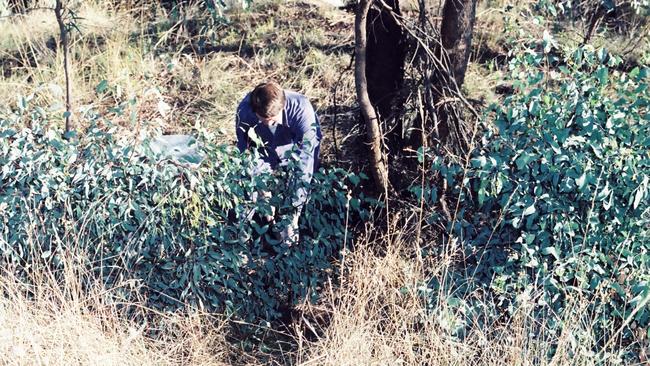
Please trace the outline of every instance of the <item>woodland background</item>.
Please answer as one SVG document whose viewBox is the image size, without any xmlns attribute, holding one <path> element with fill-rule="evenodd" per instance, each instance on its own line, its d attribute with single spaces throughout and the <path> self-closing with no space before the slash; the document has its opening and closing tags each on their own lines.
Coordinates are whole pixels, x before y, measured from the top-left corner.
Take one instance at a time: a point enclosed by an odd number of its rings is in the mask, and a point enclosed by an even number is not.
<svg viewBox="0 0 650 366">
<path fill-rule="evenodd" d="M 133 0 L 129 1 L 0 1 L 0 290 L 0 360 L 7 364 L 264 364 L 286 365 L 646 364 L 650 350 L 650 174 L 648 1 L 560 0 L 518 1 L 363 1 L 345 4 L 270 0 L 243 2 Z M 248 89 L 268 78 L 310 97 L 323 126 L 322 169 L 315 178 L 312 197 L 301 218 L 301 245 L 288 248 L 272 239 L 273 227 L 239 220 L 253 206 L 265 213 L 288 206 L 282 194 L 255 203 L 249 199 L 255 190 L 289 191 L 286 173 L 250 178 L 251 154 L 234 150 L 234 110 Z M 192 134 L 206 159 L 199 165 L 154 153 L 149 141 L 162 134 Z"/>
</svg>

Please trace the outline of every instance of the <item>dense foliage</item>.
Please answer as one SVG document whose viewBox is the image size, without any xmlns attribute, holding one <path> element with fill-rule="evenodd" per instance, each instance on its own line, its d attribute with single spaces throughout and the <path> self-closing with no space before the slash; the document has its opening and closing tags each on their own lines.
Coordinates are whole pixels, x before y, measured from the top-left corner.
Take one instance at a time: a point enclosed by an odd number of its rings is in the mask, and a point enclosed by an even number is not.
<svg viewBox="0 0 650 366">
<path fill-rule="evenodd" d="M 613 337 L 622 337 L 624 345 L 647 346 L 650 321 L 650 162 L 649 68 L 636 68 L 628 72 L 617 70 L 620 60 L 603 50 L 595 51 L 587 46 L 566 53 L 566 57 L 554 56 L 550 36 L 542 46 L 519 52 L 509 65 L 515 93 L 488 111 L 482 142 L 467 162 L 454 163 L 439 156 L 434 158 L 431 172 L 446 180 L 460 202 L 458 215 L 451 222 L 437 216 L 430 219 L 445 221 L 449 231 L 461 245 L 466 267 L 458 283 L 465 289 L 482 288 L 492 294 L 502 308 L 512 311 L 529 303 L 536 307 L 541 324 L 559 332 L 566 320 L 559 317 L 579 299 L 587 299 L 589 306 L 581 316 L 593 323 L 596 343 L 602 347 Z M 438 196 L 433 184 L 423 195 L 419 187 L 413 191 L 434 205 Z"/>
<path fill-rule="evenodd" d="M 315 297 L 320 284 L 331 273 L 330 260 L 338 254 L 346 240 L 348 216 L 363 214 L 360 199 L 351 197 L 350 191 L 361 179 L 337 169 L 321 170 L 314 179 L 311 198 L 305 206 L 300 220 L 301 242 L 288 248 L 273 231 L 282 229 L 282 213 L 291 203 L 292 181 L 284 174 L 250 176 L 252 160 L 249 154 L 241 154 L 230 146 L 218 146 L 205 140 L 201 149 L 206 158 L 197 168 L 155 155 L 146 143 L 139 144 L 93 127 L 82 136 L 64 140 L 59 131 L 43 127 L 48 114 L 39 108 L 29 113 L 22 102 L 21 112 L 0 122 L 0 247 L 2 266 L 25 275 L 31 266 L 44 262 L 57 268 L 63 266 L 63 257 L 70 253 L 84 253 L 89 268 L 111 285 L 134 279 L 153 306 L 171 310 L 188 305 L 225 312 L 249 319 L 277 317 L 280 308 L 307 296 Z M 260 214 L 254 217 L 272 214 L 271 206 L 276 207 L 276 225 L 269 225 L 260 220 L 247 218 L 254 207 Z M 251 201 L 252 193 L 263 190 L 273 192 L 273 197 Z"/>
</svg>

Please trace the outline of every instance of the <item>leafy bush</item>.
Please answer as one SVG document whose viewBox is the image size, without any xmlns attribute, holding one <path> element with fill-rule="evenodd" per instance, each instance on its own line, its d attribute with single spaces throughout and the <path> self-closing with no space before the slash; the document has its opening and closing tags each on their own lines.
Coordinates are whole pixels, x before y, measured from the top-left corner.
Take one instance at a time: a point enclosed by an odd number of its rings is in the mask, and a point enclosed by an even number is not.
<svg viewBox="0 0 650 366">
<path fill-rule="evenodd" d="M 645 24 L 645 18 L 650 10 L 650 2 L 647 0 L 635 0 L 627 2 L 617 3 L 611 0 L 590 0 L 577 2 L 569 0 L 539 0 L 536 7 L 546 15 L 561 20 L 565 19 L 570 20 L 580 20 L 586 23 L 596 20 L 595 16 L 616 19 L 615 24 L 617 28 L 631 28 L 639 23 Z"/>
<path fill-rule="evenodd" d="M 146 144 L 137 145 L 94 127 L 81 137 L 68 141 L 61 138 L 60 131 L 42 127 L 48 116 L 41 110 L 0 121 L 0 248 L 3 267 L 27 274 L 30 267 L 41 261 L 60 269 L 64 254 L 82 252 L 88 256 L 87 265 L 110 285 L 129 278 L 139 281 L 152 306 L 170 310 L 189 305 L 228 313 L 249 319 L 261 317 L 271 319 L 279 315 L 279 309 L 290 301 L 317 296 L 317 289 L 325 277 L 331 274 L 330 259 L 338 254 L 344 243 L 349 218 L 365 214 L 361 207 L 362 199 L 351 197 L 350 191 L 361 179 L 338 169 L 322 170 L 314 177 L 312 197 L 305 206 L 300 220 L 301 243 L 290 247 L 277 240 L 268 224 L 245 218 L 253 207 L 263 214 L 270 214 L 273 205 L 281 212 L 290 202 L 286 174 L 249 176 L 253 159 L 228 146 L 218 146 L 205 141 L 201 152 L 207 157 L 198 168 L 190 168 L 171 160 L 156 158 Z M 251 197 L 259 188 L 276 193 L 273 197 L 252 202 Z M 28 121 L 33 128 L 15 128 Z"/>
<path fill-rule="evenodd" d="M 650 70 L 637 68 L 628 72 L 615 70 L 620 60 L 604 52 L 584 47 L 571 52 L 563 59 L 529 50 L 520 53 L 510 64 L 515 93 L 489 111 L 492 121 L 484 125 L 486 131 L 481 144 L 472 154 L 466 166 L 436 156 L 431 171 L 443 177 L 460 200 L 460 209 L 455 220 L 446 223 L 451 233 L 462 244 L 469 276 L 459 276 L 468 289 L 483 288 L 494 294 L 503 308 L 511 310 L 518 308 L 525 302 L 533 303 L 541 320 L 557 331 L 562 330 L 561 315 L 574 298 L 588 298 L 599 345 L 607 344 L 617 329 L 622 328 L 623 344 L 647 342 L 650 323 L 650 207 L 650 127 L 648 77 Z M 433 205 L 438 198 L 433 184 L 426 193 L 415 187 L 413 191 Z"/>
</svg>

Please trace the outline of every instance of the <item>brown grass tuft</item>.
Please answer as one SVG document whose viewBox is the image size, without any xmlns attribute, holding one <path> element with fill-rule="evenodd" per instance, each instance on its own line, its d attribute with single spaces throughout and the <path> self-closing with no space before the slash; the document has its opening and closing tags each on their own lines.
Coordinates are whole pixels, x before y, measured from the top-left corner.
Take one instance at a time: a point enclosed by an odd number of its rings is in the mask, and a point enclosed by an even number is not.
<svg viewBox="0 0 650 366">
<path fill-rule="evenodd" d="M 164 314 L 145 307 L 143 303 L 122 303 L 114 294 L 114 290 L 107 290 L 98 283 L 89 287 L 83 283 L 90 279 L 89 275 L 70 259 L 64 275 L 41 267 L 31 272 L 31 282 L 36 285 L 29 285 L 6 272 L 0 276 L 0 330 L 0 364 L 7 365 L 169 365 L 191 364 L 196 365 L 225 365 L 227 346 L 224 329 L 225 323 L 214 316 L 193 313 L 179 314 Z M 132 283 L 124 283 L 122 287 L 130 287 Z"/>
</svg>

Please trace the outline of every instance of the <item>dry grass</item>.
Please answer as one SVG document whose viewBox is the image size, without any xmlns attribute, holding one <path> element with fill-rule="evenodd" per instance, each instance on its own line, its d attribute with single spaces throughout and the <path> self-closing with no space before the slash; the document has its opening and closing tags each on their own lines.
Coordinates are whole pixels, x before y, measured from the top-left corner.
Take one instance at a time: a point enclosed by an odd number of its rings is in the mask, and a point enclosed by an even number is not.
<svg viewBox="0 0 650 366">
<path fill-rule="evenodd" d="M 478 294 L 459 295 L 447 288 L 440 289 L 437 295 L 440 300 L 434 304 L 427 302 L 423 292 L 427 279 L 438 278 L 441 284 L 449 262 L 439 259 L 417 260 L 412 255 L 414 246 L 398 230 L 388 243 L 384 254 L 378 255 L 373 249 L 379 243 L 363 243 L 345 259 L 345 274 L 340 287 L 330 291 L 323 304 L 313 311 L 327 312 L 329 320 L 326 327 L 318 332 L 322 334 L 316 342 L 297 341 L 302 345 L 297 356 L 298 365 L 309 365 L 591 365 L 596 361 L 591 350 L 595 340 L 586 335 L 591 334 L 591 320 L 595 315 L 584 312 L 589 302 L 577 299 L 574 306 L 566 309 L 564 322 L 568 325 L 560 337 L 544 334 L 544 320 L 536 319 L 533 314 L 533 300 L 523 302 L 510 321 L 485 325 L 469 324 L 464 337 L 452 336 L 452 329 L 464 321 L 467 308 L 457 305 L 477 299 L 486 312 L 496 312 L 495 302 Z M 549 359 L 548 354 L 555 348 L 555 355 Z M 606 358 L 601 364 L 611 364 Z"/>
<path fill-rule="evenodd" d="M 334 9 L 301 2 L 292 2 L 281 6 L 275 1 L 256 2 L 255 8 L 247 11 L 235 10 L 229 16 L 234 22 L 203 29 L 210 22 L 190 11 L 185 22 L 180 22 L 154 3 L 143 2 L 139 9 L 113 8 L 110 2 L 88 1 L 78 9 L 80 33 L 73 32 L 71 64 L 74 116 L 82 128 L 88 123 L 83 116 L 90 111 L 98 113 L 114 124 L 124 127 L 124 134 L 147 128 L 169 133 L 188 132 L 198 125 L 223 132 L 223 141 L 233 140 L 234 132 L 233 114 L 239 101 L 256 83 L 266 79 L 276 79 L 288 88 L 302 92 L 310 97 L 318 109 L 331 105 L 332 90 L 350 61 L 349 53 L 352 40 L 352 16 Z M 58 51 L 58 37 L 56 24 L 52 11 L 40 10 L 0 22 L 0 105 L 16 107 L 18 96 L 27 96 L 31 104 L 63 114 L 64 83 L 62 53 Z M 351 105 L 351 71 L 339 86 L 339 105 Z M 108 84 L 106 90 L 98 94 L 96 87 L 103 82 Z M 204 50 L 197 49 L 201 40 L 206 41 Z"/>
<path fill-rule="evenodd" d="M 162 314 L 146 308 L 142 303 L 121 304 L 115 294 L 99 285 L 89 288 L 83 284 L 91 278 L 75 261 L 69 260 L 64 275 L 42 268 L 34 268 L 31 272 L 31 285 L 27 285 L 6 272 L 0 276 L 0 290 L 3 295 L 0 299 L 0 364 L 7 365 L 175 365 L 182 364 L 215 365 L 224 364 L 228 346 L 225 340 L 224 323 L 213 316 L 196 314 Z"/>
<path fill-rule="evenodd" d="M 463 324 L 467 309 L 462 303 L 478 300 L 486 313 L 497 311 L 495 303 L 479 294 L 458 294 L 445 287 L 427 297 L 426 283 L 434 277 L 442 283 L 451 261 L 430 258 L 419 260 L 413 256 L 413 247 L 403 230 L 395 230 L 392 235 L 378 242 L 358 241 L 354 252 L 347 252 L 339 266 L 343 274 L 339 285 L 328 285 L 319 304 L 303 306 L 301 316 L 290 325 L 294 335 L 283 339 L 284 346 L 271 353 L 260 351 L 275 341 L 271 337 L 246 350 L 232 342 L 231 324 L 215 315 L 191 313 L 162 313 L 144 307 L 143 303 L 121 303 L 115 293 L 100 286 L 82 286 L 91 278 L 75 261 L 69 260 L 64 275 L 44 268 L 33 268 L 31 281 L 36 286 L 28 286 L 6 273 L 0 277 L 0 363 L 8 365 L 96 365 L 211 365 L 234 364 L 315 365 L 589 365 L 595 362 L 590 328 L 593 315 L 586 311 L 588 302 L 580 298 L 564 311 L 565 330 L 559 337 L 545 333 L 545 320 L 533 317 L 534 294 L 530 294 L 510 320 L 488 324 L 465 324 L 467 331 L 460 337 L 452 335 L 454 328 Z M 605 357 L 600 364 L 613 364 Z M 384 249 L 379 254 L 376 249 L 379 243 Z"/>
</svg>

